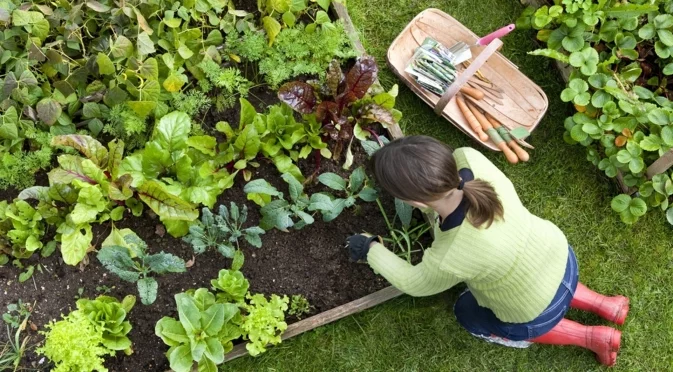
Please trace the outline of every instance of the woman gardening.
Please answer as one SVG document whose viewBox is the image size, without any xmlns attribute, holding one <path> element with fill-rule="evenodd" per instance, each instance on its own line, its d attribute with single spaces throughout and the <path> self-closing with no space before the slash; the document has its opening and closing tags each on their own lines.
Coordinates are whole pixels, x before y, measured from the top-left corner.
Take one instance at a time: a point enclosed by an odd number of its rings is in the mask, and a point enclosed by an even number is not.
<svg viewBox="0 0 673 372">
<path fill-rule="evenodd" d="M 599 362 L 609 367 L 615 364 L 621 341 L 621 331 L 605 326 L 585 326 L 564 317 L 570 307 L 592 312 L 619 325 L 623 324 L 629 309 L 629 299 L 623 296 L 607 297 L 592 291 L 578 281 L 578 265 L 577 260 L 563 233 L 557 226 L 530 213 L 522 204 L 513 185 L 505 175 L 478 151 L 466 147 L 452 152 L 446 145 L 428 136 L 412 136 L 397 140 L 377 151 L 373 159 L 374 171 L 378 184 L 394 196 L 418 208 L 433 210 L 437 216 L 434 232 L 435 240 L 430 248 L 425 251 L 421 262 L 414 267 L 385 248 L 379 238 L 365 234 L 354 235 L 347 240 L 351 258 L 355 260 L 367 260 L 370 266 L 401 291 L 413 296 L 428 296 L 444 291 L 463 281 L 468 287 L 454 305 L 454 313 L 459 323 L 474 336 L 502 345 L 523 348 L 533 343 L 580 346 L 594 352 Z"/>
</svg>

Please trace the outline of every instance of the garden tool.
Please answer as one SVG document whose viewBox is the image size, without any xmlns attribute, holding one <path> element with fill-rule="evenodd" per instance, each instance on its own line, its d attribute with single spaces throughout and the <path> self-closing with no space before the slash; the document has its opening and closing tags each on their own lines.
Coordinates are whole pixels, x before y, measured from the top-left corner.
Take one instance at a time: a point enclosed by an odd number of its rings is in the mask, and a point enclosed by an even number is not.
<svg viewBox="0 0 673 372">
<path fill-rule="evenodd" d="M 455 64 L 459 64 L 464 62 L 472 58 L 470 48 L 474 46 L 485 46 L 491 43 L 495 38 L 501 38 L 505 36 L 515 29 L 515 24 L 510 24 L 495 31 L 477 40 L 475 44 L 471 45 L 461 41 L 457 43 L 453 46 L 448 49 L 451 54 L 462 57 L 461 58 L 460 62 L 456 61 Z"/>
</svg>

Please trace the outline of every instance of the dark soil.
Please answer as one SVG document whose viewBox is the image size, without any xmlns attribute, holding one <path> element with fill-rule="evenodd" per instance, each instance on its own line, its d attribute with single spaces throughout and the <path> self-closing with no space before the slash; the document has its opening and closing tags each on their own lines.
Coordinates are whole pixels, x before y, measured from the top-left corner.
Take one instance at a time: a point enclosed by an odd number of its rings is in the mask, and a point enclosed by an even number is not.
<svg viewBox="0 0 673 372">
<path fill-rule="evenodd" d="M 344 211 L 340 217 L 328 224 L 320 221 L 299 231 L 292 230 L 288 233 L 272 230 L 262 236 L 263 246 L 259 250 L 244 243 L 245 264 L 242 270 L 251 283 L 250 291 L 271 294 L 289 295 L 303 294 L 313 307 L 312 314 L 325 311 L 372 293 L 387 286 L 385 279 L 375 275 L 368 265 L 350 262 L 343 244 L 346 237 L 356 232 L 365 231 L 386 236 L 386 226 L 376 203 L 363 203 L 356 208 Z M 65 265 L 58 252 L 47 259 L 34 257 L 25 264 L 41 264 L 43 273 L 36 272 L 31 280 L 19 284 L 17 278 L 20 271 L 14 267 L 5 267 L 0 270 L 0 309 L 21 299 L 25 303 L 36 303 L 31 319 L 39 329 L 52 320 L 56 320 L 73 309 L 78 296 L 93 298 L 105 292 L 120 299 L 128 294 L 137 295 L 136 285 L 124 282 L 104 269 L 95 258 L 95 252 L 88 255 L 89 264 L 81 268 Z M 217 277 L 219 270 L 230 267 L 230 261 L 213 251 L 197 256 L 192 267 L 184 274 L 170 274 L 158 277 L 159 289 L 157 301 L 152 306 L 143 306 L 139 301 L 128 317 L 134 328 L 130 334 L 135 352 L 131 357 L 118 353 L 116 357 L 107 359 L 106 366 L 112 371 L 165 371 L 170 367 L 164 354 L 167 348 L 154 333 L 155 323 L 163 316 L 177 316 L 173 295 L 192 288 L 210 287 L 210 280 Z M 146 213 L 142 218 L 129 217 L 117 224 L 118 228 L 130 228 L 147 242 L 152 252 L 167 251 L 188 261 L 193 258 L 191 246 L 168 235 L 160 236 L 162 226 L 157 219 Z M 243 190 L 245 182 L 240 178 L 233 188 L 226 191 L 218 198 L 218 204 L 233 202 L 247 205 L 249 209 L 248 227 L 258 223 L 260 217 L 258 207 L 247 200 Z M 272 164 L 262 158 L 260 167 L 254 170 L 253 179 L 264 178 L 287 194 L 287 187 Z M 48 369 L 44 358 L 30 350 L 23 361 L 26 367 Z M 95 226 L 94 248 L 98 248 L 110 231 L 110 224 Z M 345 176 L 349 173 L 341 169 L 341 164 L 323 159 L 320 172 L 335 172 Z M 311 174 L 315 168 L 313 156 L 299 165 L 305 175 Z M 366 156 L 359 146 L 355 147 L 355 165 L 366 163 Z M 325 190 L 322 185 L 310 184 L 305 188 L 309 194 Z M 383 200 L 385 208 L 392 214 L 394 210 L 392 199 L 386 196 Z M 0 199 L 11 199 L 17 193 L 2 192 Z M 31 331 L 34 340 L 41 342 L 43 337 Z M 287 318 L 291 324 L 297 319 Z"/>
</svg>

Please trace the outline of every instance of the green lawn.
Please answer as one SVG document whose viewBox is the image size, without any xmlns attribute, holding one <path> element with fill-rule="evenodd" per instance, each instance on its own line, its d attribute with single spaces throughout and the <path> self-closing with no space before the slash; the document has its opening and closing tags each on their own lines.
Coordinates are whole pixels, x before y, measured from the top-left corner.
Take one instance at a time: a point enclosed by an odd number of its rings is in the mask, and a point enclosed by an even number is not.
<svg viewBox="0 0 673 372">
<path fill-rule="evenodd" d="M 631 298 L 631 311 L 623 332 L 623 345 L 616 370 L 643 371 L 673 370 L 673 293 L 671 228 L 660 211 L 650 213 L 632 228 L 622 224 L 610 209 L 610 201 L 617 191 L 614 184 L 585 159 L 584 148 L 564 144 L 562 122 L 571 109 L 558 98 L 563 86 L 562 80 L 552 64 L 544 58 L 527 56 L 526 52 L 535 48 L 533 32 L 517 30 L 505 39 L 504 53 L 545 90 L 550 100 L 550 110 L 530 141 L 535 146 L 530 163 L 511 166 L 499 154 L 487 154 L 512 180 L 517 187 L 521 198 L 531 211 L 558 224 L 575 247 L 580 264 L 581 280 L 589 286 L 603 293 L 623 293 Z M 583 371 L 601 369 L 590 352 L 576 348 L 535 345 L 526 350 L 517 350 L 491 345 L 471 337 L 456 323 L 451 306 L 462 288 L 456 288 L 445 294 L 427 298 L 404 297 L 290 340 L 255 359 L 248 357 L 225 364 L 225 369 L 297 371 L 341 370 L 450 371 L 482 370 Z M 374 55 L 384 69 L 386 50 L 395 37 L 414 16 L 426 8 L 441 8 L 477 33 L 482 34 L 513 22 L 522 9 L 517 0 L 349 0 L 349 10 L 368 52 Z M 398 107 L 405 115 L 402 125 L 407 134 L 430 134 L 455 147 L 477 145 L 447 122 L 436 117 L 426 105 L 407 89 L 401 87 Z M 595 316 L 572 312 L 570 318 L 590 323 L 601 324 Z M 399 82 L 390 71 L 383 70 L 380 78 L 386 87 Z"/>
</svg>

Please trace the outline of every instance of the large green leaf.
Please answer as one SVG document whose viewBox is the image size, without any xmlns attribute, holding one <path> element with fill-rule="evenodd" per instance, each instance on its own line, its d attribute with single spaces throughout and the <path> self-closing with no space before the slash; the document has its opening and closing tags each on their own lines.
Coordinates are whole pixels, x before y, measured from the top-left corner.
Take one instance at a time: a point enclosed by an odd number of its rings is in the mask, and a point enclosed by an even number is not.
<svg viewBox="0 0 673 372">
<path fill-rule="evenodd" d="M 49 181 L 51 185 L 60 184 L 68 184 L 75 180 L 86 182 L 93 184 L 95 181 L 86 175 L 82 167 L 83 157 L 72 155 L 62 155 L 57 158 L 60 167 L 51 170 L 48 174 Z"/>
<path fill-rule="evenodd" d="M 137 44 L 137 50 L 139 55 L 143 56 L 152 54 L 156 52 L 154 45 L 154 43 L 150 38 L 149 34 L 144 31 L 138 35 Z"/>
<path fill-rule="evenodd" d="M 257 130 L 253 124 L 247 124 L 239 134 L 234 143 L 234 148 L 243 155 L 243 158 L 247 160 L 251 160 L 255 158 L 259 152 L 261 144 L 259 136 Z"/>
<path fill-rule="evenodd" d="M 281 26 L 279 22 L 274 18 L 269 16 L 265 16 L 262 20 L 262 23 L 268 37 L 270 47 L 274 43 L 275 39 L 280 32 Z"/>
<path fill-rule="evenodd" d="M 46 124 L 50 126 L 55 124 L 59 118 L 62 112 L 61 106 L 58 102 L 51 98 L 44 98 L 37 103 L 36 109 L 38 118 Z"/>
<path fill-rule="evenodd" d="M 80 263 L 84 258 L 93 238 L 93 234 L 90 225 L 79 227 L 66 234 L 62 234 L 61 239 L 61 251 L 63 259 L 66 264 L 74 266 Z"/>
<path fill-rule="evenodd" d="M 133 44 L 129 39 L 122 35 L 117 37 L 114 43 L 111 47 L 111 54 L 116 58 L 127 58 L 132 56 L 134 52 L 134 48 Z"/>
<path fill-rule="evenodd" d="M 199 310 L 195 303 L 194 299 L 189 295 L 185 293 L 179 293 L 174 296 L 177 306 L 180 321 L 185 330 L 188 335 L 197 334 L 201 329 L 201 315 Z"/>
<path fill-rule="evenodd" d="M 162 218 L 184 221 L 192 221 L 198 218 L 198 211 L 190 204 L 184 201 L 178 197 L 167 192 L 162 184 L 153 180 L 148 180 L 139 186 L 137 190 L 139 198 L 153 210 L 156 214 Z"/>
<path fill-rule="evenodd" d="M 191 350 L 189 345 L 180 345 L 170 350 L 168 357 L 171 369 L 176 372 L 190 372 L 193 363 Z"/>
<path fill-rule="evenodd" d="M 345 191 L 347 187 L 347 181 L 340 176 L 334 173 L 329 172 L 321 174 L 318 178 L 319 182 L 335 190 L 341 191 Z"/>
<path fill-rule="evenodd" d="M 201 313 L 201 329 L 205 331 L 208 335 L 212 337 L 217 335 L 220 331 L 224 323 L 224 315 L 225 309 L 223 304 L 214 304 L 207 309 Z"/>
<path fill-rule="evenodd" d="M 157 295 L 158 288 L 158 284 L 155 279 L 150 277 L 146 277 L 138 280 L 137 283 L 138 290 L 141 300 L 144 305 L 150 305 L 154 303 L 156 299 Z"/>
<path fill-rule="evenodd" d="M 102 144 L 91 136 L 83 135 L 64 135 L 52 137 L 52 146 L 62 146 L 71 147 L 77 150 L 88 159 L 101 168 L 107 168 L 108 164 L 108 151 Z"/>
<path fill-rule="evenodd" d="M 108 55 L 104 53 L 99 52 L 96 59 L 96 62 L 98 66 L 98 70 L 100 75 L 109 75 L 115 73 L 115 67 Z"/>
<path fill-rule="evenodd" d="M 191 128 L 191 122 L 189 116 L 185 113 L 177 111 L 174 111 L 162 117 L 155 129 L 153 137 L 160 144 L 162 148 L 170 153 L 187 147 L 187 141 Z"/>
<path fill-rule="evenodd" d="M 189 339 L 184 328 L 181 323 L 173 318 L 168 317 L 164 317 L 158 321 L 155 327 L 155 334 L 160 337 L 161 337 L 164 342 L 165 343 L 170 346 L 177 346 L 184 343 L 189 343 Z"/>
</svg>

